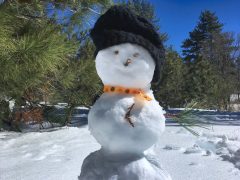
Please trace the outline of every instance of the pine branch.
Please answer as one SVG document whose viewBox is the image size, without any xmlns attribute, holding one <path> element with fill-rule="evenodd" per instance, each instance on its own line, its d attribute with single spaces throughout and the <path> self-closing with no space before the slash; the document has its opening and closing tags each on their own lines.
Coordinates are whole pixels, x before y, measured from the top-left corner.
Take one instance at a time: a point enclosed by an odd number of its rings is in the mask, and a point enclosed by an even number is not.
<svg viewBox="0 0 240 180">
<path fill-rule="evenodd" d="M 200 103 L 193 101 L 191 103 L 186 106 L 184 110 L 175 117 L 172 119 L 174 120 L 178 123 L 184 128 L 191 133 L 196 136 L 200 136 L 198 135 L 200 134 L 191 127 L 198 127 L 210 130 L 207 123 L 200 120 L 205 118 L 199 116 L 197 111 L 193 109 Z"/>
</svg>

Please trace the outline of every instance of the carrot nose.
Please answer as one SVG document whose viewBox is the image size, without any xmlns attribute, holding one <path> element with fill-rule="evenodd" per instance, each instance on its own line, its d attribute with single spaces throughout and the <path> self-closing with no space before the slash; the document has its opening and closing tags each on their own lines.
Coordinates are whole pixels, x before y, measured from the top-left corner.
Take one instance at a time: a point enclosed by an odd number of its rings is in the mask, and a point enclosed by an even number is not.
<svg viewBox="0 0 240 180">
<path fill-rule="evenodd" d="M 127 60 L 124 64 L 124 66 L 128 66 L 132 61 L 131 59 L 127 59 Z"/>
</svg>

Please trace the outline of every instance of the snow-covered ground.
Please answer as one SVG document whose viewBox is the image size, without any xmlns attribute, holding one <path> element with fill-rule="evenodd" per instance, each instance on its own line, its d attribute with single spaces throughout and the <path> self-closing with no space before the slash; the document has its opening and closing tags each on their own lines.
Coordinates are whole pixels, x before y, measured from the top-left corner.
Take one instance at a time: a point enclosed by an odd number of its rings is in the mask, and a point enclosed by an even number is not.
<svg viewBox="0 0 240 180">
<path fill-rule="evenodd" d="M 49 132 L 32 132 L 26 133 L 0 132 L 0 179 L 3 180 L 63 180 L 76 180 L 80 174 L 82 162 L 88 154 L 100 148 L 89 132 L 86 125 L 80 128 L 74 127 L 65 127 Z M 167 126 L 163 134 L 160 142 L 150 149 L 147 153 L 154 154 L 159 158 L 162 165 L 171 175 L 174 180 L 240 180 L 240 126 L 219 126 L 215 125 L 212 130 L 208 130 L 198 129 L 202 132 L 200 137 L 195 137 L 181 127 L 177 126 Z"/>
</svg>

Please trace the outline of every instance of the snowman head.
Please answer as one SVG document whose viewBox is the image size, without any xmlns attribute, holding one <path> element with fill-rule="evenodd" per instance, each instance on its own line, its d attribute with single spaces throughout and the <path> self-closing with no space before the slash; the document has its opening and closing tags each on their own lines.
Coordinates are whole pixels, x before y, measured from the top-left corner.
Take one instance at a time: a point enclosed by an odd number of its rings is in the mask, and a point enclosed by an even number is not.
<svg viewBox="0 0 240 180">
<path fill-rule="evenodd" d="M 155 63 L 149 52 L 143 47 L 136 44 L 126 43 L 122 43 L 124 44 L 115 45 L 99 51 L 96 57 L 96 66 L 97 72 L 102 81 L 105 85 L 118 86 L 126 87 L 141 88 L 146 88 L 151 83 L 153 76 L 155 67 Z"/>
<path fill-rule="evenodd" d="M 112 7 L 104 14 L 100 16 L 90 33 L 90 35 L 96 47 L 95 55 L 97 55 L 96 59 L 97 71 L 100 77 L 105 85 L 127 86 L 130 87 L 143 88 L 151 83 L 159 83 L 161 80 L 161 74 L 164 61 L 164 57 L 165 51 L 159 34 L 153 25 L 147 19 L 136 14 L 125 6 L 119 6 L 117 5 Z"/>
</svg>

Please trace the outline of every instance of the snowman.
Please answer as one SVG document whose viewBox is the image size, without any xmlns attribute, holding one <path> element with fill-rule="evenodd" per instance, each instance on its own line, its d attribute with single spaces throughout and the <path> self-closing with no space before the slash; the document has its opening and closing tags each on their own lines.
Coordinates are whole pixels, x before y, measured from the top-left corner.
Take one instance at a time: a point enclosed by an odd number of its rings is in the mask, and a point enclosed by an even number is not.
<svg viewBox="0 0 240 180">
<path fill-rule="evenodd" d="M 124 6 L 113 6 L 104 14 L 99 18 L 91 32 L 91 36 L 96 47 L 96 70 L 104 85 L 104 92 L 91 109 L 88 116 L 90 132 L 101 146 L 101 149 L 92 153 L 84 160 L 79 179 L 86 180 L 172 180 L 167 172 L 163 170 L 157 158 L 148 156 L 143 153 L 157 142 L 165 127 L 165 120 L 161 106 L 155 99 L 151 87 L 151 83 L 159 82 L 161 65 L 164 59 L 164 49 L 158 34 L 151 23 L 144 18 L 137 15 Z"/>
</svg>

